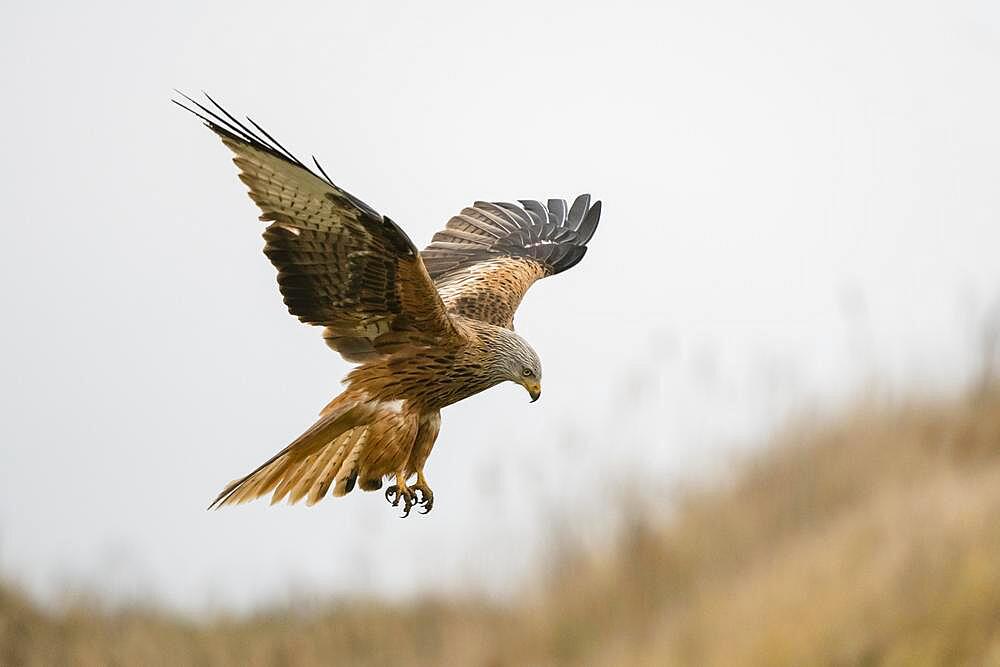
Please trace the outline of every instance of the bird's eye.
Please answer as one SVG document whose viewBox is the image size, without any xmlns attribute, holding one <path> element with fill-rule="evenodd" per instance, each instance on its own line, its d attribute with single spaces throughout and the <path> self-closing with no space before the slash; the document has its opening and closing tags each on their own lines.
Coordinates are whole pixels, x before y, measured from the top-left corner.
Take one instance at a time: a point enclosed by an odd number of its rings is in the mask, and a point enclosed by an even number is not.
<svg viewBox="0 0 1000 667">
<path fill-rule="evenodd" d="M 529 377 L 533 376 L 533 372 L 532 370 L 528 368 L 524 368 L 522 372 L 523 377 Z"/>
</svg>

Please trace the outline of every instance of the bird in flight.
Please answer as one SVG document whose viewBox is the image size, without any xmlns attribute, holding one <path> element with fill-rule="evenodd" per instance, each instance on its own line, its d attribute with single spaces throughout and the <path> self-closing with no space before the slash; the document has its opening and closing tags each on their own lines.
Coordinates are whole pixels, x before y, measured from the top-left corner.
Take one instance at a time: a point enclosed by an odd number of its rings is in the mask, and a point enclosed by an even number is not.
<svg viewBox="0 0 1000 667">
<path fill-rule="evenodd" d="M 172 101 L 199 117 L 229 148 L 266 226 L 264 253 L 277 269 L 277 283 L 289 312 L 307 324 L 322 326 L 326 344 L 356 366 L 345 378 L 346 389 L 323 409 L 318 420 L 293 442 L 245 476 L 225 487 L 209 508 L 241 503 L 271 494 L 272 504 L 281 501 L 315 503 L 328 494 L 344 496 L 357 486 L 366 491 L 379 490 L 387 479 L 386 499 L 408 515 L 415 505 L 427 514 L 435 500 L 423 469 L 439 432 L 441 409 L 507 380 L 523 385 L 534 403 L 541 394 L 541 363 L 534 349 L 513 330 L 513 316 L 525 292 L 536 280 L 568 270 L 582 259 L 600 218 L 601 206 L 584 193 L 569 206 L 564 200 L 476 203 L 452 217 L 421 252 L 397 224 L 333 183 L 314 157 L 315 171 L 301 162 L 253 120 L 239 121 L 206 94 L 205 104 L 179 92 L 185 101 Z"/>
</svg>

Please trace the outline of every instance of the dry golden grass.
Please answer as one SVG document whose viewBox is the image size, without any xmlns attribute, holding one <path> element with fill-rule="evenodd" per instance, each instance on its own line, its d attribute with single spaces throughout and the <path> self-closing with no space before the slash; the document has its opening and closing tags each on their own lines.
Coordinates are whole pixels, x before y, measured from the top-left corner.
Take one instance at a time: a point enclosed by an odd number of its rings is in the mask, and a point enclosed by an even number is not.
<svg viewBox="0 0 1000 667">
<path fill-rule="evenodd" d="M 653 511 L 634 511 L 618 539 L 601 553 L 560 557 L 550 576 L 511 606 L 501 607 L 474 600 L 431 600 L 400 605 L 353 602 L 297 613 L 276 610 L 243 620 L 225 619 L 197 623 L 142 609 L 109 614 L 82 607 L 46 614 L 12 591 L 0 591 L 0 664 L 163 665 L 198 664 L 273 665 L 353 664 L 442 665 L 564 664 L 707 665 L 1000 665 L 1000 393 L 986 393 L 951 403 L 931 402 L 893 407 L 858 409 L 828 424 L 792 429 L 737 467 L 729 480 L 680 498 L 669 519 L 658 519 Z"/>
</svg>

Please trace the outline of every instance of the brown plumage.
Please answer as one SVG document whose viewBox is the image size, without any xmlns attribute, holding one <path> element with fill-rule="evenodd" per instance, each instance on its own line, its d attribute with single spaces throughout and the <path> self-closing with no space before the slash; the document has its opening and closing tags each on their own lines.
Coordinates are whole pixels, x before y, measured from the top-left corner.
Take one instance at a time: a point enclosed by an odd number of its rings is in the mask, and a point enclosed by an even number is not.
<svg viewBox="0 0 1000 667">
<path fill-rule="evenodd" d="M 346 378 L 346 389 L 323 409 L 319 420 L 298 438 L 250 474 L 227 485 L 210 507 L 245 502 L 271 493 L 272 501 L 315 503 L 329 493 L 339 497 L 356 488 L 375 491 L 388 478 L 394 479 L 385 496 L 396 506 L 402 501 L 406 515 L 415 503 L 430 511 L 434 498 L 422 471 L 440 429 L 440 409 L 504 381 L 518 382 L 537 400 L 540 393 L 541 367 L 536 352 L 513 331 L 513 316 L 524 294 L 536 280 L 569 269 L 581 259 L 600 218 L 601 204 L 582 194 L 569 208 L 563 200 L 523 201 L 519 204 L 477 202 L 449 220 L 422 253 L 397 224 L 332 183 L 316 161 L 317 173 L 307 167 L 249 118 L 250 129 L 207 96 L 209 107 L 184 96 L 193 107 L 176 102 L 202 119 L 233 153 L 243 181 L 266 222 L 264 253 L 278 270 L 278 285 L 290 313 L 305 323 L 322 326 L 325 343 L 356 365 Z"/>
</svg>

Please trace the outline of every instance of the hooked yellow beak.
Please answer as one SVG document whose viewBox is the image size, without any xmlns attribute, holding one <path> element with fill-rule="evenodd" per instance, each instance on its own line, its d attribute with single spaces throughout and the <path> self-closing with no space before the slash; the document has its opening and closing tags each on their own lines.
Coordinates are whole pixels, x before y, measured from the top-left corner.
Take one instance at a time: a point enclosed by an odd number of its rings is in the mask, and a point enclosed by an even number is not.
<svg viewBox="0 0 1000 667">
<path fill-rule="evenodd" d="M 538 400 L 541 394 L 541 387 L 539 382 L 535 380 L 528 380 L 523 383 L 523 385 L 531 397 L 531 402 L 534 402 Z"/>
</svg>

